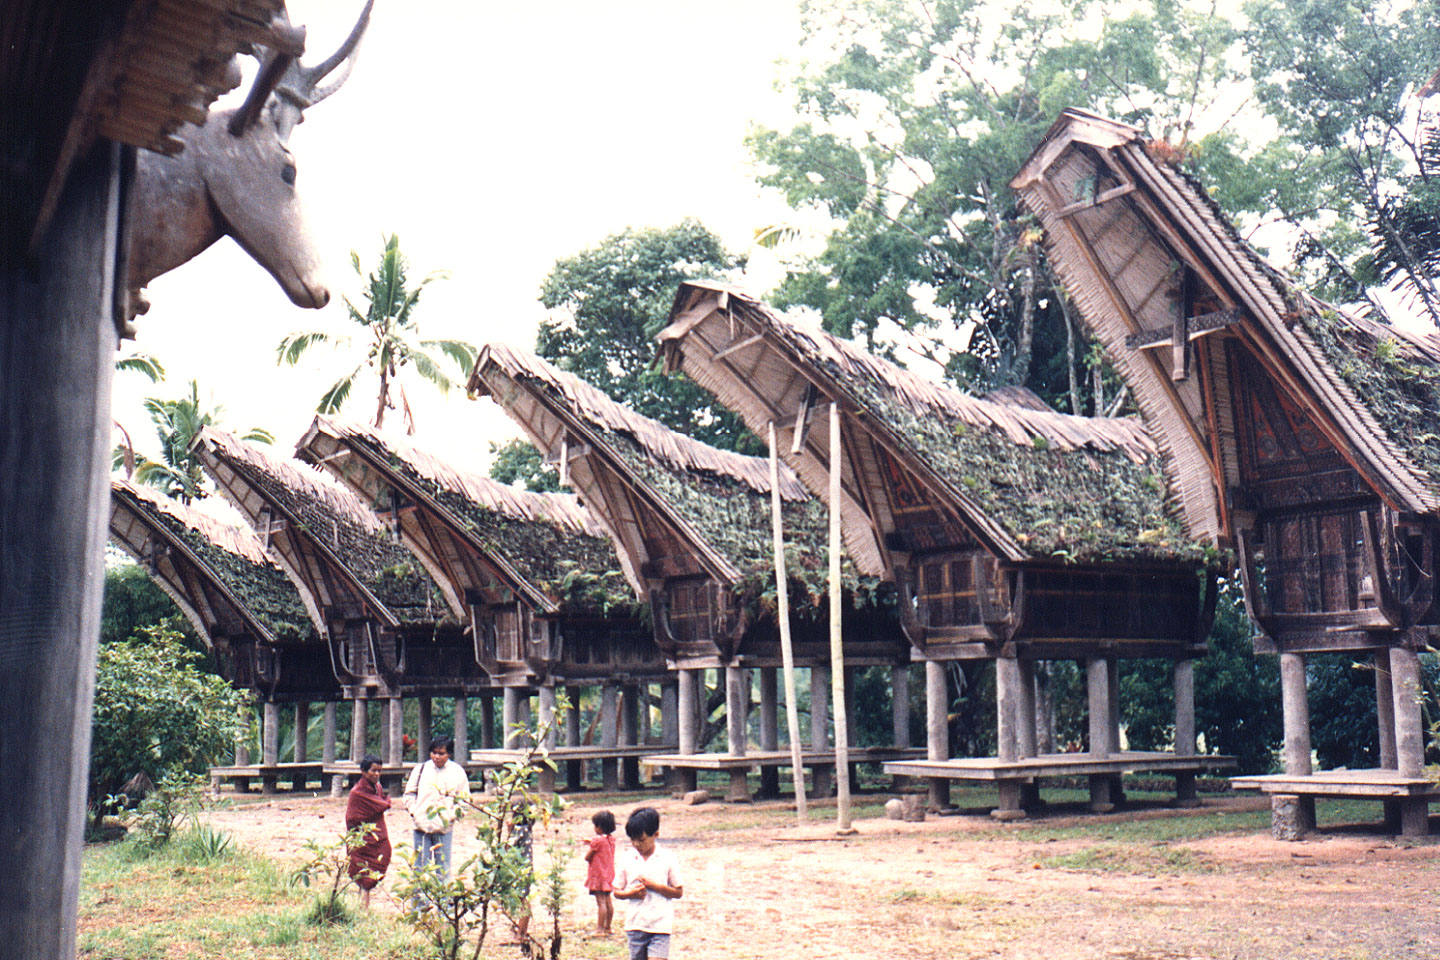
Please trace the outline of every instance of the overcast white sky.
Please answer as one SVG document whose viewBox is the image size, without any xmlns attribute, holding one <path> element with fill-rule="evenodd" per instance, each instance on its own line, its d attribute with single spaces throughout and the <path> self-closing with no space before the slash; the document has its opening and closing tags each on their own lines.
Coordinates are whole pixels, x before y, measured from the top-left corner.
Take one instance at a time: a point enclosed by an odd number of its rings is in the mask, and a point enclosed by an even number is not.
<svg viewBox="0 0 1440 960">
<path fill-rule="evenodd" d="M 543 310 L 535 296 L 553 263 L 629 226 L 666 226 L 696 216 L 736 250 L 744 250 L 756 228 L 784 217 L 785 206 L 755 185 L 742 141 L 750 121 L 785 122 L 787 104 L 773 89 L 777 57 L 792 56 L 799 34 L 794 0 L 555 0 L 542 4 L 437 0 L 379 0 L 355 72 L 341 92 L 314 108 L 290 140 L 299 168 L 297 184 L 327 263 L 333 302 L 321 312 L 293 307 L 273 280 L 229 239 L 148 287 L 152 310 L 138 320 L 139 341 L 124 348 L 154 353 L 165 364 L 169 378 L 157 387 L 135 374 L 117 374 L 113 411 L 142 449 L 155 449 L 141 397 L 181 395 L 189 378 L 199 379 L 202 395 L 224 405 L 230 428 L 266 427 L 285 452 L 304 429 L 323 389 L 349 367 L 321 349 L 310 366 L 276 368 L 274 346 L 291 330 L 317 328 L 349 333 L 340 293 L 359 299 L 360 280 L 349 267 L 352 248 L 370 265 L 386 232 L 397 231 L 416 276 L 443 268 L 451 277 L 427 288 L 417 312 L 425 336 L 508 341 L 531 350 Z M 485 470 L 489 441 L 519 434 L 490 401 L 438 400 L 428 386 L 410 396 L 420 425 L 414 441 L 471 468 Z M 318 62 L 341 42 L 361 5 L 360 0 L 289 0 L 292 21 L 309 27 L 307 62 Z M 358 420 L 369 416 L 374 387 L 362 382 L 345 413 Z"/>
</svg>

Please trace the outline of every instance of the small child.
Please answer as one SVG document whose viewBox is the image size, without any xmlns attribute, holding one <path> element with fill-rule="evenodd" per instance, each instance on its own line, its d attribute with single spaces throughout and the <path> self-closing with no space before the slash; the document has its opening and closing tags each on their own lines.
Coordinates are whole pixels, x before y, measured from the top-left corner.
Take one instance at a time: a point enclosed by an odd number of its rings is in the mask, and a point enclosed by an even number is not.
<svg viewBox="0 0 1440 960">
<path fill-rule="evenodd" d="M 608 935 L 611 931 L 613 916 L 613 904 L 611 898 L 615 873 L 615 839 L 613 835 L 616 827 L 615 817 L 609 810 L 597 812 L 591 819 L 595 831 L 594 836 L 581 840 L 588 845 L 584 857 L 588 865 L 585 887 L 595 899 L 597 906 L 597 933 Z"/>
<path fill-rule="evenodd" d="M 655 808 L 643 807 L 635 810 L 627 820 L 626 832 L 633 846 L 618 859 L 614 887 L 615 898 L 629 901 L 625 926 L 631 960 L 665 960 L 669 957 L 670 937 L 673 921 L 673 901 L 682 897 L 683 888 L 677 862 L 673 854 L 656 843 L 661 817 Z"/>
</svg>

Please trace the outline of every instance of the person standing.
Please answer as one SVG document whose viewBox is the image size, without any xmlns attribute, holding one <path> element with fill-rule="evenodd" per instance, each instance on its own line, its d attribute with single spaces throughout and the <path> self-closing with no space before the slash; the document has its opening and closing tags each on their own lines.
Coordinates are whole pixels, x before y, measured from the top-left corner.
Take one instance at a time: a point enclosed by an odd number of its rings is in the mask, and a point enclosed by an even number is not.
<svg viewBox="0 0 1440 960">
<path fill-rule="evenodd" d="M 613 914 L 611 895 L 615 873 L 616 844 L 614 834 L 616 823 L 613 813 L 605 809 L 593 815 L 594 836 L 581 840 L 587 845 L 584 858 L 588 865 L 585 887 L 595 899 L 597 907 L 597 918 L 596 933 L 604 935 L 610 934 Z"/>
<path fill-rule="evenodd" d="M 471 800 L 469 777 L 461 765 L 453 760 L 454 739 L 443 735 L 432 738 L 428 760 L 411 771 L 402 801 L 414 821 L 413 838 L 417 870 L 433 864 L 446 880 L 449 876 L 454 824 Z"/>
<path fill-rule="evenodd" d="M 653 807 L 641 807 L 632 812 L 626 824 L 626 831 L 633 848 L 617 858 L 613 897 L 628 902 L 625 926 L 631 960 L 666 960 L 669 956 L 674 907 L 673 901 L 682 897 L 683 888 L 677 861 L 668 848 L 661 847 L 656 840 L 659 831 L 660 815 Z"/>
<path fill-rule="evenodd" d="M 345 815 L 346 831 L 352 831 L 363 825 L 368 825 L 363 844 L 350 850 L 348 873 L 359 889 L 362 905 L 368 909 L 372 890 L 384 876 L 392 855 L 385 814 L 392 804 L 379 785 L 381 765 L 379 758 L 367 754 L 360 762 L 361 775 L 349 794 Z"/>
</svg>

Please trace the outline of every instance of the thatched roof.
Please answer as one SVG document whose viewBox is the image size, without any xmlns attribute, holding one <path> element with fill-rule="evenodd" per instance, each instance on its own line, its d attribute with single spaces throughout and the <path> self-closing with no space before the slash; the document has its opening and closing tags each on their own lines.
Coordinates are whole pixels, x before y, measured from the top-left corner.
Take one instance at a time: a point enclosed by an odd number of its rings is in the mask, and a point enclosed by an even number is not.
<svg viewBox="0 0 1440 960">
<path fill-rule="evenodd" d="M 626 508 L 610 490 L 624 488 L 644 501 L 652 518 L 666 518 L 662 521 L 711 575 L 746 594 L 757 594 L 773 583 L 769 461 L 720 450 L 680 434 L 625 407 L 592 386 L 536 356 L 505 345 L 491 343 L 482 350 L 469 383 L 472 392 L 491 394 L 548 455 L 560 457 L 563 446 L 589 445 L 583 470 L 577 465 L 571 474 L 588 506 L 605 516 L 639 590 L 645 578 L 639 571 L 641 548 L 624 534 L 632 523 L 620 515 Z M 790 548 L 792 576 L 804 581 L 814 597 L 824 592 L 828 514 L 785 464 L 780 464 L 780 489 L 785 536 Z M 851 570 L 848 585 L 857 585 Z"/>
<path fill-rule="evenodd" d="M 398 490 L 404 500 L 415 502 L 461 539 L 494 571 L 522 595 L 538 594 L 543 607 L 575 616 L 634 609 L 636 598 L 625 578 L 607 532 L 573 495 L 519 491 L 485 477 L 458 468 L 402 438 L 382 434 L 364 425 L 318 415 L 297 445 L 297 457 L 311 463 L 319 462 L 378 511 L 391 510 L 391 489 Z M 363 464 L 384 476 L 384 488 L 368 483 L 350 456 L 336 454 L 343 450 L 363 457 Z"/>
<path fill-rule="evenodd" d="M 1133 128 L 1078 110 L 1064 112 L 1011 184 L 1044 223 L 1050 258 L 1083 316 L 1134 393 L 1149 426 L 1165 452 L 1167 469 L 1180 493 L 1188 525 L 1195 536 L 1216 537 L 1226 528 L 1219 492 L 1237 481 L 1232 457 L 1216 453 L 1229 443 L 1223 426 L 1213 439 L 1207 415 L 1223 424 L 1229 414 L 1229 370 L 1222 350 L 1207 350 L 1196 374 L 1182 380 L 1171 379 L 1170 350 L 1136 350 L 1124 340 L 1138 331 L 1169 327 L 1181 293 L 1181 264 L 1223 308 L 1238 311 L 1238 320 L 1222 331 L 1255 357 L 1377 491 L 1400 510 L 1425 513 L 1440 511 L 1440 353 L 1435 337 L 1415 337 L 1342 311 L 1300 292 L 1246 244 L 1200 184 L 1169 162 Z"/>
<path fill-rule="evenodd" d="M 1034 409 L 1017 396 L 998 402 L 971 396 L 935 383 L 814 327 L 777 315 L 756 298 L 719 284 L 687 281 L 677 293 L 670 325 L 658 336 L 669 368 L 680 368 L 742 415 L 752 430 L 763 433 L 771 420 L 784 430 L 788 451 L 797 411 L 807 390 L 837 401 L 850 417 L 887 449 L 925 475 L 925 482 L 1000 555 L 1013 560 L 1056 556 L 1071 560 L 1178 560 L 1196 555 L 1168 511 L 1156 445 L 1133 419 L 1091 419 Z M 863 568 L 877 572 L 883 565 L 866 503 L 865 484 L 885 482 L 875 475 L 857 483 L 848 465 L 844 512 L 848 545 Z M 817 406 L 804 454 L 790 459 L 807 486 L 823 496 L 827 492 L 828 442 Z"/>
<path fill-rule="evenodd" d="M 251 621 L 257 641 L 311 641 L 319 636 L 298 591 L 265 551 L 261 543 L 250 530 L 229 525 L 147 488 L 116 479 L 111 485 L 114 508 L 125 510 L 143 525 L 144 531 L 117 531 L 118 517 L 111 515 L 112 540 L 144 566 L 150 560 L 144 549 L 158 538 L 190 555 L 196 567 L 232 602 L 238 615 Z M 189 598 L 182 596 L 162 577 L 156 581 L 173 597 L 201 631 L 208 634 L 209 626 L 191 606 Z"/>
<path fill-rule="evenodd" d="M 314 553 L 338 580 L 353 583 L 369 594 L 398 621 L 419 624 L 437 622 L 448 612 L 432 579 L 361 500 L 323 474 L 307 466 L 275 456 L 260 447 L 213 428 L 205 428 L 195 440 L 203 463 L 224 495 L 246 516 L 263 540 L 267 539 L 266 522 L 283 522 L 286 535 L 307 541 Z M 299 560 L 276 556 L 302 591 L 309 590 L 307 572 L 298 570 Z"/>
</svg>

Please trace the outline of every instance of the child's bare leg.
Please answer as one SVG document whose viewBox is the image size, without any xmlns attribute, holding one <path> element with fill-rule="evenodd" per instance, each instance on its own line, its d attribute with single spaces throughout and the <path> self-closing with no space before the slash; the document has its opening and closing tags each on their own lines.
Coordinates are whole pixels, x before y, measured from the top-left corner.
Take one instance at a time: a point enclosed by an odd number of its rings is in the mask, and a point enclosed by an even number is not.
<svg viewBox="0 0 1440 960">
<path fill-rule="evenodd" d="M 599 910 L 599 924 L 598 931 L 608 935 L 611 931 L 611 927 L 613 916 L 613 902 L 609 892 L 597 892 L 596 897 Z"/>
</svg>

